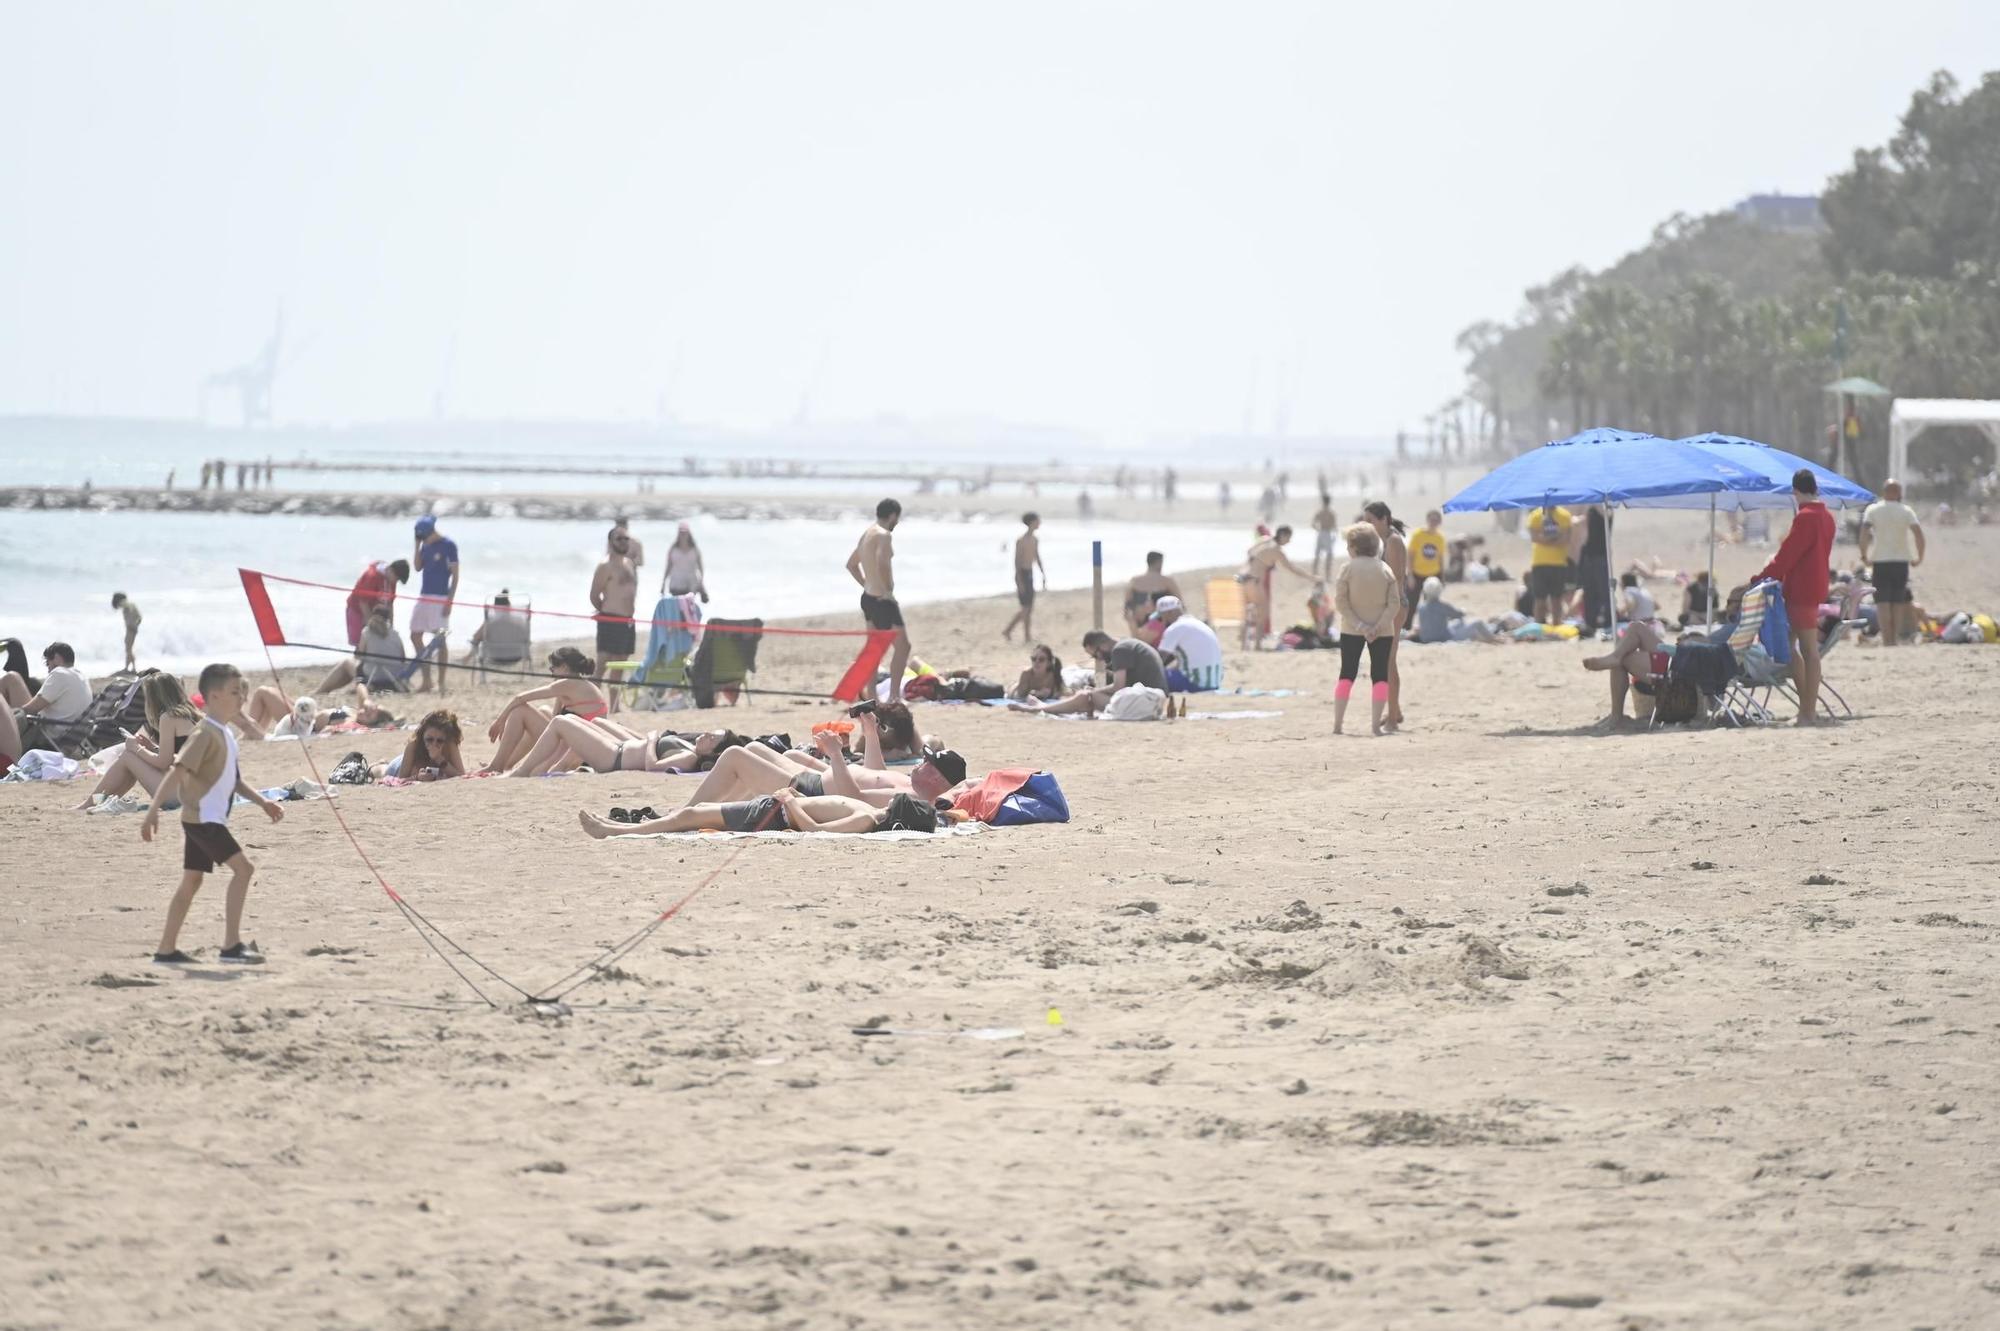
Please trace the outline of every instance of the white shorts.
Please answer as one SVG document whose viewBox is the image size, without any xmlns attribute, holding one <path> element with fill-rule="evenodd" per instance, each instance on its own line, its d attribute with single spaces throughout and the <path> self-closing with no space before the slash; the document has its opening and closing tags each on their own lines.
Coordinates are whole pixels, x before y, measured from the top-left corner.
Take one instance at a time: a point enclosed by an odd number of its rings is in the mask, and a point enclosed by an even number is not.
<svg viewBox="0 0 2000 1331">
<path fill-rule="evenodd" d="M 441 600 L 418 599 L 414 601 L 408 621 L 409 631 L 425 633 L 442 632 L 446 629 L 448 619 L 446 604 Z"/>
</svg>

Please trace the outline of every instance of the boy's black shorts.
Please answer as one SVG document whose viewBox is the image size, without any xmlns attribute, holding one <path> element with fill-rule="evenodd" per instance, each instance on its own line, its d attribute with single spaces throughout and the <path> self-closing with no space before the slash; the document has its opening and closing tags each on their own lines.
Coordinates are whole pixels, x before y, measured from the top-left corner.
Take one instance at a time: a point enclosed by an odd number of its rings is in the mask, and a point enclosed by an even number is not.
<svg viewBox="0 0 2000 1331">
<path fill-rule="evenodd" d="M 209 873 L 241 853 L 241 848 L 225 824 L 214 823 L 182 824 L 184 839 L 183 869 L 190 872 Z"/>
</svg>

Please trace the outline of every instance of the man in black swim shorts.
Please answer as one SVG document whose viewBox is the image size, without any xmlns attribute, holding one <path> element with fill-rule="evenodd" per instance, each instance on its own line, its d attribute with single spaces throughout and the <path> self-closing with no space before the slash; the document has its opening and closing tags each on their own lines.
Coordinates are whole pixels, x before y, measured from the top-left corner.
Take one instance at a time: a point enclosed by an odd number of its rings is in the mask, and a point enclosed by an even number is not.
<svg viewBox="0 0 2000 1331">
<path fill-rule="evenodd" d="M 900 520 L 901 506 L 895 499 L 883 499 L 876 508 L 876 521 L 864 532 L 845 567 L 861 588 L 860 606 L 869 629 L 896 633 L 887 668 L 891 703 L 901 702 L 904 672 L 911 653 L 911 645 L 895 595 L 892 532 Z"/>
</svg>

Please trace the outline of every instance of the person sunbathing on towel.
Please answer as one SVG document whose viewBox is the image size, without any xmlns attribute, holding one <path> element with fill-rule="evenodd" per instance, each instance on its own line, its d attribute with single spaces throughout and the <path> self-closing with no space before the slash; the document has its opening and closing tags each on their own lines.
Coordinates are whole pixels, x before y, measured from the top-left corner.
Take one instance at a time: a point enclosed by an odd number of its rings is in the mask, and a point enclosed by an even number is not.
<svg viewBox="0 0 2000 1331">
<path fill-rule="evenodd" d="M 611 822 L 583 810 L 578 815 L 583 831 L 595 839 L 696 831 L 760 832 L 781 830 L 854 834 L 906 830 L 935 833 L 939 816 L 928 803 L 907 793 L 898 795 L 880 810 L 860 800 L 838 795 L 805 796 L 787 788 L 772 794 L 732 803 L 691 803 L 663 817 L 632 824 Z"/>
<path fill-rule="evenodd" d="M 348 720 L 368 729 L 393 725 L 396 717 L 372 701 L 367 684 L 355 679 L 351 685 L 357 701 L 353 709 L 337 706 L 321 710 L 313 697 L 302 696 L 288 704 L 280 691 L 273 685 L 261 685 L 252 694 L 238 721 L 238 729 L 251 738 L 260 739 L 317 734 Z"/>
<path fill-rule="evenodd" d="M 587 718 L 568 714 L 554 717 L 532 747 L 506 775 L 514 777 L 541 776 L 586 765 L 599 774 L 613 772 L 681 773 L 698 771 L 727 751 L 753 742 L 727 729 L 702 733 L 689 738 L 672 731 L 640 733 L 603 718 Z"/>
<path fill-rule="evenodd" d="M 921 762 L 906 773 L 886 769 L 880 757 L 879 737 L 868 713 L 857 719 L 863 739 L 863 765 L 857 769 L 847 762 L 838 736 L 827 732 L 815 737 L 823 759 L 817 761 L 797 752 L 781 756 L 766 746 L 755 744 L 723 753 L 691 797 L 690 803 L 753 799 L 785 788 L 807 795 L 836 794 L 878 805 L 889 803 L 896 794 L 913 794 L 921 800 L 934 801 L 964 782 L 967 773 L 964 758 L 951 750 L 927 749 Z"/>
</svg>

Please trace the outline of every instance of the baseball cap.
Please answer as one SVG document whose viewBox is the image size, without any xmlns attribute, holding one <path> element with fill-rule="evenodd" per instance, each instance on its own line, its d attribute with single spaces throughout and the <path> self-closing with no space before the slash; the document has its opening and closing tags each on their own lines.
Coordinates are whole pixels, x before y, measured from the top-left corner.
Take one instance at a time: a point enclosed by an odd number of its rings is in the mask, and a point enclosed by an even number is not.
<svg viewBox="0 0 2000 1331">
<path fill-rule="evenodd" d="M 952 786 L 966 780 L 967 768 L 964 758 L 953 750 L 927 747 L 922 750 L 922 757 L 933 766 Z"/>
<path fill-rule="evenodd" d="M 417 519 L 414 526 L 415 534 L 420 538 L 428 535 L 435 530 L 437 523 L 435 516 L 427 514 Z"/>
<path fill-rule="evenodd" d="M 1154 604 L 1154 610 L 1155 614 L 1173 611 L 1182 611 L 1184 608 L 1180 598 L 1172 595 L 1158 597 Z"/>
</svg>

